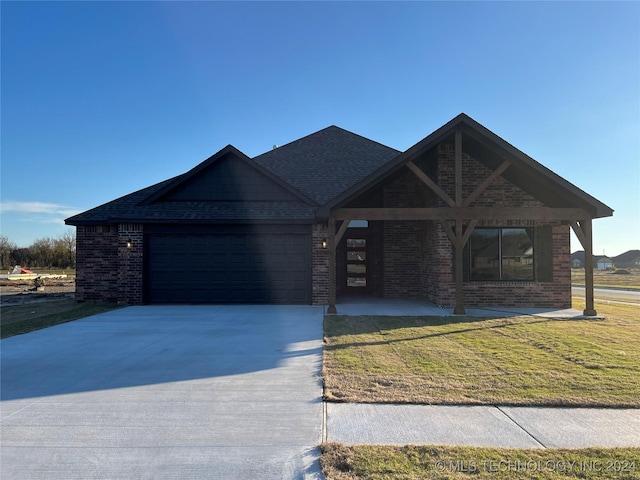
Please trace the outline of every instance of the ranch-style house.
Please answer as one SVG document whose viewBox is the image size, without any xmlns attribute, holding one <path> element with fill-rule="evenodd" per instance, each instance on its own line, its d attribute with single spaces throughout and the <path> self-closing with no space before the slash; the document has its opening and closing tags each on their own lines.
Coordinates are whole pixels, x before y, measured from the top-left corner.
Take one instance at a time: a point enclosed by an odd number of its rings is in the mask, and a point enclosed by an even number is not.
<svg viewBox="0 0 640 480">
<path fill-rule="evenodd" d="M 574 231 L 586 253 L 586 315 L 596 315 L 593 303 L 592 220 L 613 215 L 612 209 L 549 170 L 465 114 L 460 114 L 403 153 L 333 125 L 251 159 L 230 144 L 187 172 L 69 218 L 66 223 L 77 227 L 77 300 L 82 301 L 116 301 L 132 305 L 193 303 L 324 304 L 332 314 L 341 295 L 357 294 L 388 298 L 420 298 L 464 314 L 464 306 L 514 306 L 567 308 L 571 306 L 570 229 Z"/>
</svg>

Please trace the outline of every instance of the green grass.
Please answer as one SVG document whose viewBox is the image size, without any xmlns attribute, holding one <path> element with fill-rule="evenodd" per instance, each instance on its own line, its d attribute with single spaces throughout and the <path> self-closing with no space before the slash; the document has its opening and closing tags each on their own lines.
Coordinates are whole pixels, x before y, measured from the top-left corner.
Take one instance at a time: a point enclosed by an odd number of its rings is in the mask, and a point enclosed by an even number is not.
<svg viewBox="0 0 640 480">
<path fill-rule="evenodd" d="M 638 307 L 627 305 L 596 305 L 599 313 L 607 315 L 607 320 L 563 320 L 532 317 L 498 318 L 448 317 L 361 317 L 327 316 L 325 320 L 326 341 L 324 359 L 325 396 L 329 401 L 452 404 L 493 404 L 512 405 L 640 407 L 640 318 Z"/>
<path fill-rule="evenodd" d="M 573 450 L 567 449 L 542 449 L 518 450 L 491 448 L 428 446 L 346 446 L 338 444 L 323 444 L 322 449 L 321 466 L 328 480 L 430 480 L 434 479 L 471 480 L 527 478 L 536 480 L 583 479 L 589 480 L 604 479 L 630 480 L 640 478 L 640 448 L 624 448 L 608 449 L 594 448 Z"/>
<path fill-rule="evenodd" d="M 121 305 L 110 303 L 78 303 L 68 299 L 23 305 L 2 307 L 0 314 L 0 338 L 6 338 L 11 336 L 25 333 L 101 313 L 121 307 Z"/>
</svg>

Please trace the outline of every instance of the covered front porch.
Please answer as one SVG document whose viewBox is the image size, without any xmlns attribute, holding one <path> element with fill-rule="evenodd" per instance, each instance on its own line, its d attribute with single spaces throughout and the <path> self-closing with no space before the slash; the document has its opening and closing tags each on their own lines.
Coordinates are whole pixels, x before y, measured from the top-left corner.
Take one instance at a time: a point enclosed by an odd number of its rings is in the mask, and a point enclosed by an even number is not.
<svg viewBox="0 0 640 480">
<path fill-rule="evenodd" d="M 592 257 L 593 248 L 592 219 L 610 215 L 611 210 L 470 119 L 463 117 L 438 130 L 399 156 L 386 169 L 365 180 L 317 212 L 318 218 L 325 218 L 327 229 L 328 314 L 342 313 L 337 307 L 349 309 L 351 303 L 338 303 L 338 296 L 362 292 L 370 295 L 369 301 L 376 310 L 376 298 L 424 300 L 451 310 L 452 314 L 496 312 L 508 307 L 505 314 L 513 314 L 513 308 L 536 307 L 537 313 L 562 311 L 571 306 L 570 253 L 570 228 L 574 231 L 586 253 L 586 306 L 582 315 L 594 316 Z M 369 228 L 358 236 L 354 223 L 365 223 Z M 514 238 L 526 239 L 515 247 L 509 243 Z"/>
<path fill-rule="evenodd" d="M 345 294 L 337 296 L 336 307 L 340 315 L 353 316 L 432 316 L 436 317 L 457 316 L 453 308 L 436 305 L 425 300 L 409 299 L 396 299 L 382 298 L 370 295 Z M 466 309 L 465 315 L 473 317 L 489 317 L 494 318 L 501 317 L 534 316 L 546 318 L 571 319 L 594 318 L 590 316 L 585 316 L 584 312 L 573 308 L 567 309 L 510 307 L 472 307 Z M 324 313 L 328 313 L 328 306 Z"/>
</svg>

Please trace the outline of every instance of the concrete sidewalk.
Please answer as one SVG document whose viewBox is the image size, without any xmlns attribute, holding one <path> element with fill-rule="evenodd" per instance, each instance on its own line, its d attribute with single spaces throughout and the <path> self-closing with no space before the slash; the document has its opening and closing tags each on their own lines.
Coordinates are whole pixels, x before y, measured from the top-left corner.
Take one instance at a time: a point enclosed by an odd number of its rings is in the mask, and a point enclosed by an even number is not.
<svg viewBox="0 0 640 480">
<path fill-rule="evenodd" d="M 549 408 L 541 407 L 408 405 L 386 404 L 354 404 L 326 403 L 326 441 L 348 444 L 384 444 L 388 445 L 431 444 L 513 448 L 575 448 L 598 447 L 640 447 L 640 409 Z"/>
</svg>

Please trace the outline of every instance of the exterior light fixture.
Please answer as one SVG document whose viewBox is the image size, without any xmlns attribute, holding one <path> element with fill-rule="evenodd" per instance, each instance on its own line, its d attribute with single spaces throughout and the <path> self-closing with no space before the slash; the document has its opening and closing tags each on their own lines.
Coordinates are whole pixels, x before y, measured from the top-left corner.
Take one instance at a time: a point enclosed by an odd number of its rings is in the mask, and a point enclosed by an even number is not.
<svg viewBox="0 0 640 480">
<path fill-rule="evenodd" d="M 327 239 L 323 239 L 322 244 L 321 244 L 323 249 L 326 249 L 328 245 Z"/>
<path fill-rule="evenodd" d="M 133 247 L 133 242 L 131 238 L 129 237 L 126 243 L 127 250 L 128 249 L 134 248 Z"/>
</svg>

